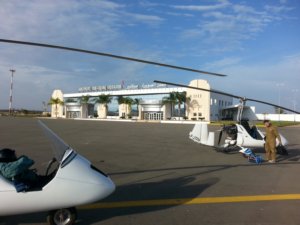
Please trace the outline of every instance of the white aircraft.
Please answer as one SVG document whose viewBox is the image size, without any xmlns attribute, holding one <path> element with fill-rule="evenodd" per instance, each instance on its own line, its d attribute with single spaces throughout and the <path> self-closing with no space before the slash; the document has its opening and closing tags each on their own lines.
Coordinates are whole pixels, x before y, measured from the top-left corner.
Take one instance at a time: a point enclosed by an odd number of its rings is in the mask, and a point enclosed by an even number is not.
<svg viewBox="0 0 300 225">
<path fill-rule="evenodd" d="M 0 176 L 0 197 L 1 201 L 0 208 L 0 216 L 12 215 L 45 211 L 49 211 L 47 219 L 50 224 L 60 224 L 69 225 L 74 223 L 76 219 L 76 210 L 74 206 L 86 204 L 100 200 L 108 196 L 115 190 L 115 186 L 111 179 L 104 173 L 95 167 L 86 159 L 77 153 L 44 124 L 38 121 L 47 137 L 50 139 L 55 154 L 55 160 L 50 160 L 46 173 L 50 181 L 38 190 L 33 190 L 25 192 L 17 192 L 13 183 Z M 57 166 L 52 174 L 47 174 L 56 160 Z"/>
<path fill-rule="evenodd" d="M 227 152 L 237 147 L 242 148 L 240 147 L 249 148 L 263 148 L 265 143 L 264 136 L 265 138 L 265 134 L 254 126 L 250 128 L 247 121 L 242 121 L 241 125 L 238 123 L 227 126 L 224 126 L 221 130 L 213 132 L 214 131 L 208 132 L 208 123 L 196 123 L 193 129 L 189 134 L 189 138 L 194 141 L 200 144 L 216 147 L 217 149 L 222 151 Z M 283 146 L 287 146 L 288 142 L 286 138 L 280 134 L 281 140 Z M 224 131 L 226 134 L 225 138 L 222 139 L 223 133 Z M 277 146 L 279 145 L 279 141 L 277 139 Z M 218 140 L 216 140 L 215 136 L 218 136 Z M 220 144 L 221 140 L 223 144 Z"/>
<path fill-rule="evenodd" d="M 255 126 L 250 127 L 248 120 L 256 117 L 252 111 L 247 109 L 245 105 L 246 101 L 251 101 L 260 103 L 283 109 L 289 111 L 299 114 L 297 111 L 280 106 L 270 103 L 262 101 L 238 96 L 219 91 L 211 90 L 184 85 L 161 81 L 155 81 L 153 82 L 164 84 L 195 89 L 197 90 L 211 92 L 239 99 L 241 101 L 236 108 L 237 112 L 236 118 L 237 122 L 233 124 L 228 126 L 224 126 L 221 130 L 214 132 L 208 132 L 208 123 L 202 122 L 196 123 L 193 129 L 189 134 L 189 138 L 194 141 L 201 144 L 215 147 L 219 150 L 226 152 L 234 149 L 249 148 L 263 148 L 265 143 L 265 134 L 261 131 Z M 283 146 L 288 146 L 288 140 L 280 134 L 281 140 Z M 279 141 L 277 139 L 277 146 L 279 145 Z M 225 132 L 226 136 L 224 138 L 223 134 Z M 216 136 L 219 136 L 217 141 Z"/>
</svg>

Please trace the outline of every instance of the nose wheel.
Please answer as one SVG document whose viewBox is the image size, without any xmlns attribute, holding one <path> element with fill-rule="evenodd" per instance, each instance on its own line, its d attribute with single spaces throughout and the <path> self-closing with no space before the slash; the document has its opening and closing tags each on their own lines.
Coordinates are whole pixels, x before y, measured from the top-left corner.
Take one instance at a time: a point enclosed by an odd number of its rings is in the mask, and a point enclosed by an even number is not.
<svg viewBox="0 0 300 225">
<path fill-rule="evenodd" d="M 77 216 L 77 212 L 75 208 L 73 206 L 72 208 L 68 208 L 56 210 L 50 211 L 47 218 L 48 224 L 53 225 L 73 225 L 76 220 Z"/>
</svg>

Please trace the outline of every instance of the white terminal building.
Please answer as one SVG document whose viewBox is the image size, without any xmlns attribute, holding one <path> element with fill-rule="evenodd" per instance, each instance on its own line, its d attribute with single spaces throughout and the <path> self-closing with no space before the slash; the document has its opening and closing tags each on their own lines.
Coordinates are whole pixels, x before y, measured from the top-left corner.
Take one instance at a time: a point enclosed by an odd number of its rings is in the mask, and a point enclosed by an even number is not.
<svg viewBox="0 0 300 225">
<path fill-rule="evenodd" d="M 175 87 L 162 84 L 151 84 L 149 85 L 112 85 L 87 87 L 79 88 L 78 92 L 74 93 L 64 93 L 60 90 L 53 90 L 52 99 L 58 99 L 64 103 L 56 104 L 52 104 L 51 113 L 51 117 L 74 118 L 79 118 L 122 119 L 127 118 L 139 120 L 167 120 L 178 119 L 197 120 L 210 121 L 233 118 L 225 109 L 233 106 L 233 98 L 219 94 L 182 87 Z M 189 83 L 190 86 L 211 90 L 210 84 L 205 80 L 194 80 Z M 184 93 L 187 99 L 181 103 L 170 101 L 170 97 L 171 93 Z M 108 104 L 97 103 L 96 100 L 100 95 L 107 95 L 111 96 L 112 101 Z M 121 97 L 133 99 L 138 99 L 135 104 L 117 101 Z"/>
</svg>

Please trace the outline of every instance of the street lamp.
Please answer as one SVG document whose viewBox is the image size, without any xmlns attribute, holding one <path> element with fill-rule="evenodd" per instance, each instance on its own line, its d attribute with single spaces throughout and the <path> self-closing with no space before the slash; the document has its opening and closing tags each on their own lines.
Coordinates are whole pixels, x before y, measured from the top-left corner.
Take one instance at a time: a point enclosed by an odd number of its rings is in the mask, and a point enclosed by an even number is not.
<svg viewBox="0 0 300 225">
<path fill-rule="evenodd" d="M 296 106 L 297 102 L 296 101 L 296 97 L 298 90 L 299 89 L 294 89 L 292 90 L 293 94 L 293 102 L 292 100 L 293 104 L 293 108 L 295 112 L 296 110 Z M 294 113 L 294 122 L 296 122 L 296 113 Z"/>
<path fill-rule="evenodd" d="M 9 115 L 13 114 L 12 113 L 12 101 L 13 87 L 13 76 L 15 71 L 16 73 L 16 70 L 12 69 L 8 70 L 11 72 L 11 79 L 10 92 L 9 107 Z"/>
<path fill-rule="evenodd" d="M 296 97 L 297 93 L 299 90 L 297 89 L 292 89 L 293 97 L 293 108 L 295 112 L 296 110 L 296 103 L 297 105 L 296 101 Z"/>
<path fill-rule="evenodd" d="M 281 87 L 285 86 L 284 85 L 284 83 L 277 83 L 276 86 L 277 86 L 279 90 L 278 101 L 278 105 L 281 106 L 280 103 L 281 105 Z M 279 122 L 280 120 L 281 108 L 278 108 Z"/>
</svg>

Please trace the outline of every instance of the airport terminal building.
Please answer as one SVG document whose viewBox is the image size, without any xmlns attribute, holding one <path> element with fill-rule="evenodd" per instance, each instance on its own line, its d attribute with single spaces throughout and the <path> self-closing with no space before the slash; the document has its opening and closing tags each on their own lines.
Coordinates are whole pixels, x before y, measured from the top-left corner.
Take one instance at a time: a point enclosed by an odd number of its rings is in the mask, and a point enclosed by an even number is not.
<svg viewBox="0 0 300 225">
<path fill-rule="evenodd" d="M 112 85 L 85 87 L 79 88 L 78 92 L 74 93 L 65 93 L 61 90 L 54 90 L 51 99 L 60 100 L 51 106 L 51 116 L 65 118 L 88 118 L 111 119 L 124 119 L 147 120 L 194 120 L 209 121 L 220 120 L 229 115 L 222 115 L 222 110 L 233 105 L 233 98 L 214 93 L 187 88 L 168 86 L 164 84 L 148 84 L 146 85 Z M 209 83 L 205 80 L 194 80 L 189 83 L 190 86 L 211 90 Z M 104 95 L 109 96 L 109 103 L 98 100 Z"/>
</svg>

